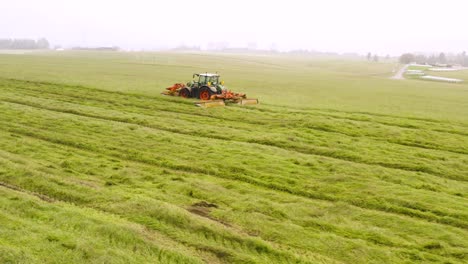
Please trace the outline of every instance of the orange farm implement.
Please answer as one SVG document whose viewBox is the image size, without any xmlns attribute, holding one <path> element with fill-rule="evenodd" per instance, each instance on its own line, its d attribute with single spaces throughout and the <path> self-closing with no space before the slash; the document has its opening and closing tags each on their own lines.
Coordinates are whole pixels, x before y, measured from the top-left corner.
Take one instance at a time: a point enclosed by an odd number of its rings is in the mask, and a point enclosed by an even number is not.
<svg viewBox="0 0 468 264">
<path fill-rule="evenodd" d="M 199 74 L 194 74 L 192 81 L 186 84 L 182 83 L 176 83 L 170 87 L 169 87 L 161 94 L 175 96 L 180 96 L 186 98 L 196 98 L 202 100 L 194 103 L 196 105 L 202 107 L 210 107 L 223 106 L 227 103 L 233 103 L 241 105 L 254 105 L 258 104 L 258 99 L 253 99 L 247 98 L 246 94 L 232 92 L 224 87 L 224 82 L 219 82 L 219 75 L 211 73 L 203 73 Z"/>
</svg>

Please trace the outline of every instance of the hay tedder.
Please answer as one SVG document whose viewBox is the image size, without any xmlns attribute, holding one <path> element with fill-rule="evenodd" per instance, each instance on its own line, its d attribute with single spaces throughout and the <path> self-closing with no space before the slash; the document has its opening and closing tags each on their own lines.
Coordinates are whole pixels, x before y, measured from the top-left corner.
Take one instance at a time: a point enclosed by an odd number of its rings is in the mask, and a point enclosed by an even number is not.
<svg viewBox="0 0 468 264">
<path fill-rule="evenodd" d="M 172 86 L 168 88 L 161 94 L 175 96 L 180 96 L 186 98 L 196 98 L 202 100 L 194 103 L 196 105 L 202 107 L 208 107 L 223 106 L 227 103 L 233 103 L 241 105 L 253 105 L 258 104 L 258 99 L 248 99 L 246 94 L 233 92 L 225 88 L 223 81 L 219 82 L 219 75 L 211 73 L 203 73 L 199 74 L 194 74 L 192 81 L 186 84 L 182 83 L 176 83 Z"/>
</svg>

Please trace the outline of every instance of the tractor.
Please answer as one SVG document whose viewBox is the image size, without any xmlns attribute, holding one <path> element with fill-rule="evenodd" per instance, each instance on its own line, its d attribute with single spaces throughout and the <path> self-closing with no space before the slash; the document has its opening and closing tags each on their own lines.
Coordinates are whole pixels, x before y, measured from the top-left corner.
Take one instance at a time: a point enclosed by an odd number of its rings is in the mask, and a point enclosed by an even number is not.
<svg viewBox="0 0 468 264">
<path fill-rule="evenodd" d="M 258 104 L 258 99 L 247 99 L 246 94 L 235 93 L 225 88 L 224 81 L 219 81 L 220 75 L 212 73 L 197 73 L 193 75 L 193 80 L 186 84 L 182 83 L 177 83 L 170 87 L 166 88 L 166 91 L 162 93 L 165 95 L 180 96 L 184 98 L 196 98 L 203 101 L 195 102 L 195 105 L 205 107 L 220 106 L 224 106 L 226 102 L 231 103 L 236 103 L 242 105 L 247 105 Z"/>
</svg>

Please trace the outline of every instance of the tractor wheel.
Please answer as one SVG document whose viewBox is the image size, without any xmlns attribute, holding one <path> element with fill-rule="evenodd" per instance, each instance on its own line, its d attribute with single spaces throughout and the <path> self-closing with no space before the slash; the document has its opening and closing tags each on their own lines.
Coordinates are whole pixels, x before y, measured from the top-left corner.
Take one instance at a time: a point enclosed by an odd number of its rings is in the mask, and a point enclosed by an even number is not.
<svg viewBox="0 0 468 264">
<path fill-rule="evenodd" d="M 180 90 L 179 95 L 180 96 L 184 98 L 186 98 L 190 97 L 190 92 L 187 88 L 183 88 L 185 89 Z"/>
<path fill-rule="evenodd" d="M 202 87 L 199 94 L 199 98 L 202 100 L 208 100 L 210 99 L 212 94 L 211 90 L 207 87 Z"/>
</svg>

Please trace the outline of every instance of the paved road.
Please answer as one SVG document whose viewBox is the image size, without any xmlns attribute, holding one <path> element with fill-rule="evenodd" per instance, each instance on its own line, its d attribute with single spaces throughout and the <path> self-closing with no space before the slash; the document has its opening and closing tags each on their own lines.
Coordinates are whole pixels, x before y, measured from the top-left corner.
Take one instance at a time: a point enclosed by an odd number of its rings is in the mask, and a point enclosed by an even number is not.
<svg viewBox="0 0 468 264">
<path fill-rule="evenodd" d="M 391 79 L 405 79 L 404 76 L 404 74 L 406 70 L 409 66 L 409 64 L 407 64 L 405 65 L 396 72 L 394 76 L 391 77 Z"/>
</svg>

